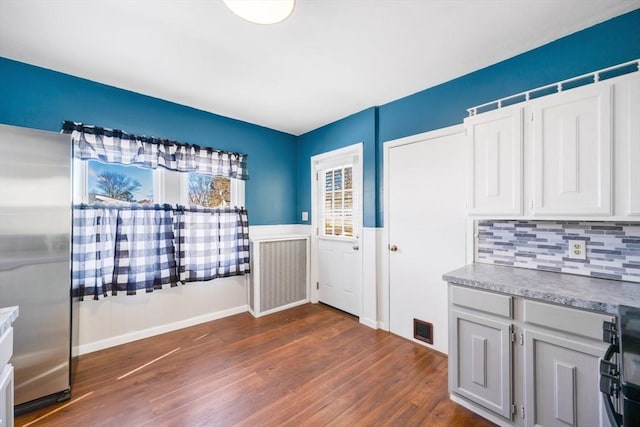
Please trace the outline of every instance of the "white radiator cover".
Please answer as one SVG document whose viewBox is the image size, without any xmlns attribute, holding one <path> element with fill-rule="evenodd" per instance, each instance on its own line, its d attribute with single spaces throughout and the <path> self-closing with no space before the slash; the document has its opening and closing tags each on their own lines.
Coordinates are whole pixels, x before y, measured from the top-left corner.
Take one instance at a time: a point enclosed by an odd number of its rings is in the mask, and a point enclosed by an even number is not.
<svg viewBox="0 0 640 427">
<path fill-rule="evenodd" d="M 250 284 L 248 291 L 249 310 L 256 317 L 279 311 L 308 302 L 310 293 L 309 284 L 309 235 L 293 235 L 268 238 L 252 239 L 250 243 L 251 255 L 251 265 Z"/>
</svg>

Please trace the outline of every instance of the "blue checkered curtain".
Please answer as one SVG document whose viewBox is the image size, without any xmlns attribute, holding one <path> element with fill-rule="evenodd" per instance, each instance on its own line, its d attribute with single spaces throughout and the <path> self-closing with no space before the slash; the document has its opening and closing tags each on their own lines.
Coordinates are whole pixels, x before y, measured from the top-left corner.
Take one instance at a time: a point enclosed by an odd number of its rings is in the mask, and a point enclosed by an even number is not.
<svg viewBox="0 0 640 427">
<path fill-rule="evenodd" d="M 202 174 L 247 180 L 249 176 L 246 163 L 247 155 L 223 151 L 196 145 L 184 144 L 169 140 L 128 134 L 123 131 L 65 121 L 62 128 L 63 133 L 70 133 L 74 149 L 74 156 L 84 160 L 93 159 L 109 163 L 117 163 L 127 165 L 137 165 L 155 169 L 160 166 L 171 170 L 183 172 L 193 172 Z"/>
<path fill-rule="evenodd" d="M 212 209 L 208 208 L 191 207 L 177 213 L 177 230 L 179 257 L 178 269 L 180 280 L 185 282 L 192 281 L 204 281 L 219 278 L 249 273 L 249 238 L 248 217 L 246 209 L 237 207 Z"/>
<path fill-rule="evenodd" d="M 178 285 L 176 254 L 174 240 L 174 215 L 173 208 L 169 205 L 141 205 L 133 203 L 128 209 L 120 209 L 118 213 L 114 269 L 115 283 L 114 295 L 118 291 L 125 291 L 130 296 L 141 290 L 148 292 L 167 286 L 174 286 Z"/>
<path fill-rule="evenodd" d="M 118 209 L 114 206 L 110 207 L 94 208 L 84 205 L 74 206 L 73 213 L 72 272 L 72 287 L 74 296 L 78 296 L 81 300 L 86 296 L 90 296 L 94 299 L 98 299 L 103 296 L 107 296 L 112 289 L 115 257 L 116 236 Z"/>
<path fill-rule="evenodd" d="M 74 289 L 80 297 L 91 296 L 95 299 L 122 291 L 131 296 L 139 291 L 151 292 L 166 286 L 174 286 L 178 284 L 174 228 L 174 209 L 168 205 L 110 204 L 97 203 L 90 205 L 79 205 L 74 208 L 73 263 L 72 273 Z"/>
</svg>

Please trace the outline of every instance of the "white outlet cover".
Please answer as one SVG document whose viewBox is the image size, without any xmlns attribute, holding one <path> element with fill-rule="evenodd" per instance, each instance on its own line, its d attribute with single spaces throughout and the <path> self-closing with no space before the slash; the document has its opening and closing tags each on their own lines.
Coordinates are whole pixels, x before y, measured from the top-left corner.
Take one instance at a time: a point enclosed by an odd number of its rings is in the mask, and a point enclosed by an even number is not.
<svg viewBox="0 0 640 427">
<path fill-rule="evenodd" d="M 586 246 L 587 242 L 583 240 L 568 240 L 569 248 L 569 258 L 573 259 L 577 259 L 586 260 Z"/>
</svg>

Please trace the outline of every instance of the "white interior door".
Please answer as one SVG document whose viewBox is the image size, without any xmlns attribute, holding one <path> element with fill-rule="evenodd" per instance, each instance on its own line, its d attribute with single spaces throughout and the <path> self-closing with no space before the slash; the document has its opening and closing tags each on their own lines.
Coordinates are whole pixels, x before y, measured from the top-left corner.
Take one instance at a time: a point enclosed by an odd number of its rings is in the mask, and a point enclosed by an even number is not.
<svg viewBox="0 0 640 427">
<path fill-rule="evenodd" d="M 360 237 L 362 225 L 362 178 L 361 155 L 359 150 L 345 152 L 341 150 L 314 158 L 314 202 L 315 249 L 317 265 L 318 300 L 322 302 L 359 317 L 361 313 L 362 277 L 362 252 L 360 248 Z"/>
<path fill-rule="evenodd" d="M 442 278 L 442 274 L 465 265 L 466 214 L 465 209 L 465 150 L 464 137 L 461 127 L 456 132 L 430 138 L 426 134 L 425 139 L 389 148 L 388 157 L 387 219 L 389 250 L 389 331 L 413 341 L 414 318 L 433 324 L 433 348 L 444 353 L 448 352 L 447 287 Z"/>
</svg>

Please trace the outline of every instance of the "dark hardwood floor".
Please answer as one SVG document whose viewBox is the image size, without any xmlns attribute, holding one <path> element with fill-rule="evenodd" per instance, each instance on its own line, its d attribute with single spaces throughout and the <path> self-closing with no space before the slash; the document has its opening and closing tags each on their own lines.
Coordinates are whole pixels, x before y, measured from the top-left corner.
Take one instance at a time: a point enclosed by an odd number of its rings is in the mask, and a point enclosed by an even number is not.
<svg viewBox="0 0 640 427">
<path fill-rule="evenodd" d="M 16 419 L 16 426 L 323 426 L 488 426 L 492 424 L 450 401 L 447 390 L 447 359 L 443 355 L 386 332 L 373 330 L 359 324 L 355 318 L 323 305 L 305 305 L 257 319 L 245 313 L 101 351 L 81 356 L 71 400 L 24 415 Z"/>
</svg>

